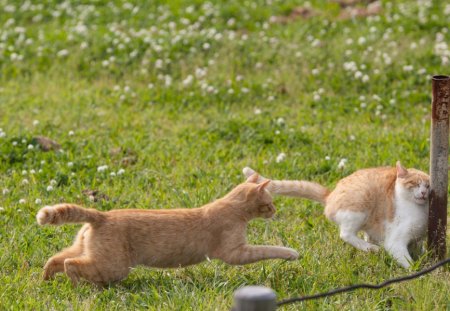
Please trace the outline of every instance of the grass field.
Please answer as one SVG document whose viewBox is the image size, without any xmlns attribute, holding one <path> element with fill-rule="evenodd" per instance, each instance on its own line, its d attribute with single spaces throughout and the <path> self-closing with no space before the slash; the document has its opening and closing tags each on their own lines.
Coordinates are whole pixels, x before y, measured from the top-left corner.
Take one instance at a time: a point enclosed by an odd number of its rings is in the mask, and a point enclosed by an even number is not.
<svg viewBox="0 0 450 311">
<path fill-rule="evenodd" d="M 406 166 L 428 171 L 431 88 L 431 74 L 449 74 L 450 6 L 443 1 L 381 1 L 382 10 L 369 17 L 341 18 L 343 10 L 337 3 L 323 0 L 299 1 L 254 0 L 202 1 L 127 1 L 27 1 L 0 0 L 0 221 L 0 310 L 229 310 L 233 292 L 241 286 L 258 284 L 272 287 L 280 298 L 316 293 L 359 282 L 378 282 L 407 273 L 383 251 L 377 254 L 365 254 L 340 241 L 337 228 L 323 217 L 321 205 L 298 199 L 276 198 L 277 216 L 273 221 L 253 220 L 248 229 L 250 242 L 289 246 L 299 251 L 301 257 L 295 262 L 267 261 L 235 268 L 215 260 L 184 269 L 164 270 L 136 268 L 127 279 L 102 291 L 86 283 L 74 289 L 64 274 L 49 282 L 41 281 L 42 266 L 52 254 L 71 243 L 79 226 L 38 227 L 34 216 L 42 206 L 64 201 L 75 202 L 98 209 L 195 207 L 214 200 L 244 180 L 240 170 L 248 165 L 273 178 L 310 179 L 331 187 L 341 178 L 360 168 L 394 164 L 399 159 Z M 441 270 L 423 278 L 377 291 L 361 291 L 283 308 L 287 310 L 441 310 L 450 309 L 450 276 Z M 44 152 L 33 139 L 41 134 L 60 143 L 62 151 Z M 291 13 L 297 7 L 306 7 L 312 16 L 295 18 Z M 84 193 L 85 189 L 99 191 L 95 201 Z M 415 265 L 416 270 L 431 264 L 425 258 Z"/>
</svg>

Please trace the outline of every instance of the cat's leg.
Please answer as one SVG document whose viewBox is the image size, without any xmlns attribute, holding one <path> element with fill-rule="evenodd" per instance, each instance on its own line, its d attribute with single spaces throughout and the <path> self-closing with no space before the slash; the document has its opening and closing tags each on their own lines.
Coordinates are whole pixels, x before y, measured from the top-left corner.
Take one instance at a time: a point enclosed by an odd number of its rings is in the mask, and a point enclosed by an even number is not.
<svg viewBox="0 0 450 311">
<path fill-rule="evenodd" d="M 279 259 L 294 260 L 298 258 L 299 254 L 294 250 L 290 248 L 275 246 L 260 246 L 244 245 L 234 249 L 232 251 L 224 252 L 218 258 L 229 264 L 235 265 L 239 265 L 253 263 L 261 260 L 270 259 Z"/>
<path fill-rule="evenodd" d="M 64 272 L 64 261 L 68 258 L 76 257 L 82 255 L 82 249 L 81 245 L 75 244 L 68 248 L 67 248 L 53 256 L 48 260 L 44 267 L 43 279 L 48 280 L 52 278 L 56 273 L 60 272 Z"/>
<path fill-rule="evenodd" d="M 103 286 L 109 283 L 121 280 L 127 276 L 129 272 L 129 265 L 115 260 L 113 265 L 107 260 L 103 261 L 95 260 L 88 256 L 81 256 L 79 257 L 66 259 L 64 263 L 65 271 L 75 287 L 77 285 L 81 278 L 85 279 L 97 285 Z"/>
<path fill-rule="evenodd" d="M 366 251 L 379 251 L 379 246 L 368 242 L 356 236 L 361 229 L 366 219 L 366 215 L 363 213 L 348 211 L 338 211 L 333 220 L 339 225 L 340 231 L 340 238 L 346 242 L 361 250 Z"/>
<path fill-rule="evenodd" d="M 67 248 L 53 256 L 48 260 L 44 267 L 43 279 L 46 280 L 51 279 L 56 273 L 60 272 L 64 272 L 64 263 L 65 259 L 79 256 L 83 253 L 84 245 L 84 235 L 89 228 L 89 226 L 85 226 L 80 229 L 73 245 Z"/>
</svg>

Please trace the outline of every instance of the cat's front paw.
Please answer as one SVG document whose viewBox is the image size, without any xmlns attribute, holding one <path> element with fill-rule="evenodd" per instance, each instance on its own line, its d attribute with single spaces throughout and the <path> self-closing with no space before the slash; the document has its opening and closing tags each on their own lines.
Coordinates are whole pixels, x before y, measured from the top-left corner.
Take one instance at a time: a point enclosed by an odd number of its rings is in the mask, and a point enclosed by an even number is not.
<svg viewBox="0 0 450 311">
<path fill-rule="evenodd" d="M 296 251 L 292 249 L 287 249 L 286 251 L 286 255 L 285 255 L 284 259 L 289 260 L 294 260 L 298 259 L 299 255 L 300 254 Z"/>
</svg>

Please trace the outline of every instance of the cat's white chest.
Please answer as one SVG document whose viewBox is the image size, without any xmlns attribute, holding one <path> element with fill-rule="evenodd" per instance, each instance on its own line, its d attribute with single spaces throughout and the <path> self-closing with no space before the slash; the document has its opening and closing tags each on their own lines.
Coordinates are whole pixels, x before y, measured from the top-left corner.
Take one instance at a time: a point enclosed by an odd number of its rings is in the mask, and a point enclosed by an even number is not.
<svg viewBox="0 0 450 311">
<path fill-rule="evenodd" d="M 405 240 L 407 243 L 413 240 L 418 240 L 424 237 L 427 229 L 428 219 L 428 203 L 424 205 L 420 205 L 400 197 L 396 197 L 394 200 L 395 212 L 394 218 L 392 222 L 386 222 L 386 239 L 398 239 Z"/>
</svg>

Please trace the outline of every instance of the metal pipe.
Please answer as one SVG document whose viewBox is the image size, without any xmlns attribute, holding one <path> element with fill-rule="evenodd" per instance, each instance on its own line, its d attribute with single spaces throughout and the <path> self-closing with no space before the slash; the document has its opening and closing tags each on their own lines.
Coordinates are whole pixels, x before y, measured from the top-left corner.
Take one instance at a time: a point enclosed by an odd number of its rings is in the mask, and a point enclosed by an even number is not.
<svg viewBox="0 0 450 311">
<path fill-rule="evenodd" d="M 271 289 L 266 287 L 260 286 L 246 286 L 234 292 L 234 305 L 232 311 L 275 311 L 277 307 L 276 302 L 276 296 L 275 292 Z"/>
<path fill-rule="evenodd" d="M 428 222 L 428 248 L 434 258 L 440 259 L 444 259 L 446 255 L 446 237 L 447 215 L 448 174 L 449 119 L 450 97 L 450 76 L 437 75 L 432 77 L 432 108 L 430 162 L 430 200 Z"/>
</svg>

